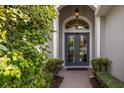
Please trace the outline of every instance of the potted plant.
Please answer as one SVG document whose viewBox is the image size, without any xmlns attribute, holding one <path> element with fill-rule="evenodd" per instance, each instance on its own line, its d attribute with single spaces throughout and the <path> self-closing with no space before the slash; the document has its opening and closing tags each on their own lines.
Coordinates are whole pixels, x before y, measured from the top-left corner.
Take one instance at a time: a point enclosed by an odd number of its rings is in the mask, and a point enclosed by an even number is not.
<svg viewBox="0 0 124 93">
<path fill-rule="evenodd" d="M 98 71 L 102 71 L 106 72 L 108 69 L 108 65 L 109 67 L 110 62 L 108 58 L 100 57 L 102 58 L 96 58 L 92 60 L 91 61 L 92 67 L 93 65 L 93 70 Z"/>
<path fill-rule="evenodd" d="M 108 58 L 100 57 L 102 58 L 95 58 L 92 60 L 91 61 L 91 62 L 93 69 L 91 69 L 92 73 L 91 72 L 90 80 L 91 84 L 95 87 L 99 87 L 100 85 L 100 83 L 98 79 L 97 74 L 97 73 L 101 72 L 99 73 L 103 72 L 107 72 L 108 68 L 108 67 L 110 64 L 110 62 Z"/>
</svg>

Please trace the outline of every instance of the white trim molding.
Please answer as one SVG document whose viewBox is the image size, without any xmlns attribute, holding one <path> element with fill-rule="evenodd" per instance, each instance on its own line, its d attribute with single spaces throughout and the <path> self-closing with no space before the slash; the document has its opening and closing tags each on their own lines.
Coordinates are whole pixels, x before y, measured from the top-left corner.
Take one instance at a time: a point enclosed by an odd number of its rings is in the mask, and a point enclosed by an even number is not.
<svg viewBox="0 0 124 93">
<path fill-rule="evenodd" d="M 57 5 L 58 10 L 60 10 L 66 6 L 68 5 Z M 94 5 L 87 5 L 95 11 L 96 10 L 96 6 Z"/>
<path fill-rule="evenodd" d="M 59 16 L 54 20 L 53 25 L 55 33 L 54 31 L 53 36 L 53 58 L 58 58 L 59 53 L 58 48 L 59 50 Z"/>
<path fill-rule="evenodd" d="M 101 24 L 100 20 L 101 21 L 100 17 L 95 17 L 95 48 L 96 52 L 95 53 L 96 57 L 100 57 L 100 22 Z"/>
<path fill-rule="evenodd" d="M 79 16 L 79 19 L 86 21 L 89 25 L 89 30 L 72 30 L 70 31 L 65 29 L 65 27 L 66 23 L 70 21 L 71 20 L 75 19 L 75 16 L 72 16 L 66 19 L 65 20 L 62 25 L 62 32 L 63 42 L 62 43 L 63 47 L 62 51 L 63 49 L 62 56 L 62 57 L 64 61 L 64 68 L 75 68 L 73 67 L 80 68 L 91 68 L 92 52 L 92 23 L 86 18 L 82 16 Z M 89 36 L 90 42 L 89 40 L 90 45 L 89 49 L 90 47 L 89 51 L 90 49 L 89 57 L 89 66 L 65 66 L 65 33 L 89 33 L 90 38 Z"/>
</svg>

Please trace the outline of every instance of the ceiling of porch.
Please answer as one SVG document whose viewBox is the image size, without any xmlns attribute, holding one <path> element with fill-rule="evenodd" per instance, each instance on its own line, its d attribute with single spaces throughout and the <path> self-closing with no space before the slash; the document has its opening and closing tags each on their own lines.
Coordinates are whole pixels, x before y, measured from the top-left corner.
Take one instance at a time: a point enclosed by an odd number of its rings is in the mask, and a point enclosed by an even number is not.
<svg viewBox="0 0 124 93">
<path fill-rule="evenodd" d="M 56 5 L 57 9 L 60 10 L 64 7 L 68 5 Z M 95 11 L 98 5 L 87 5 Z"/>
</svg>

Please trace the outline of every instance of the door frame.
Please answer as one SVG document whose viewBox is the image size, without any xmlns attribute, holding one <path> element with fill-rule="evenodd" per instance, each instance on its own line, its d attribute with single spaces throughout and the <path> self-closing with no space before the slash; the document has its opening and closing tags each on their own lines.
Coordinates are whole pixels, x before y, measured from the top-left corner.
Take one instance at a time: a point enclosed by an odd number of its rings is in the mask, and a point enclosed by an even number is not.
<svg viewBox="0 0 124 93">
<path fill-rule="evenodd" d="M 62 50 L 62 57 L 64 61 L 64 68 L 91 68 L 92 66 L 91 67 L 92 53 L 92 25 L 90 21 L 84 17 L 83 16 L 79 16 L 79 19 L 86 21 L 89 25 L 89 29 L 87 30 L 66 30 L 65 28 L 65 24 L 69 21 L 76 18 L 74 17 L 76 16 L 72 16 L 68 18 L 63 22 L 62 29 L 62 40 L 63 38 L 62 47 L 63 47 Z M 65 34 L 67 33 L 83 33 L 81 34 L 85 33 L 89 33 L 89 66 L 65 66 Z"/>
</svg>

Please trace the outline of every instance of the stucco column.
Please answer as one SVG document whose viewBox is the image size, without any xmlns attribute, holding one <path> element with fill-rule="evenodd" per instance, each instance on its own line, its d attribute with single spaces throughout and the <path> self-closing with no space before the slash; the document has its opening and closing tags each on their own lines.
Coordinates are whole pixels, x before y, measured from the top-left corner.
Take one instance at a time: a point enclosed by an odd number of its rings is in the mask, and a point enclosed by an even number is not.
<svg viewBox="0 0 124 93">
<path fill-rule="evenodd" d="M 100 25 L 101 21 L 100 23 L 100 17 L 97 17 L 96 15 L 95 20 L 95 53 L 96 57 L 100 57 Z"/>
<path fill-rule="evenodd" d="M 53 58 L 58 58 L 59 56 L 59 16 L 57 16 L 53 23 L 54 30 L 55 32 L 53 34 Z"/>
</svg>

